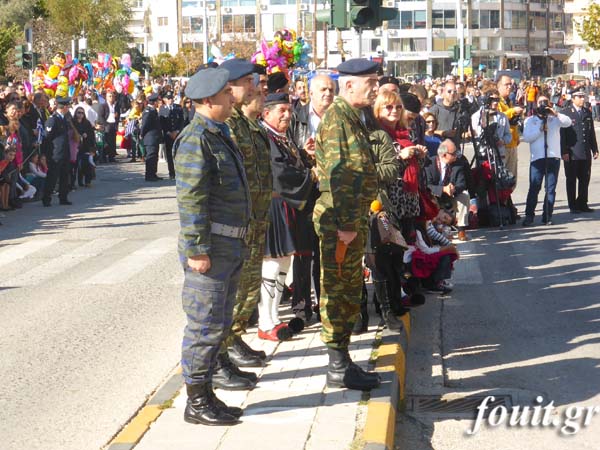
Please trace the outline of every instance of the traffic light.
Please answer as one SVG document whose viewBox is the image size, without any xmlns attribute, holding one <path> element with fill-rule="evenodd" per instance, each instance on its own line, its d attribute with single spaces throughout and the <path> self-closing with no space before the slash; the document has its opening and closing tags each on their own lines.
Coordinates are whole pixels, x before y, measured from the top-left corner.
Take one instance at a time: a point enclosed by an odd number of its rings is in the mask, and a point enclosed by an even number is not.
<svg viewBox="0 0 600 450">
<path fill-rule="evenodd" d="M 81 49 L 77 54 L 78 61 L 84 63 L 88 61 L 88 54 L 87 49 Z"/>
<path fill-rule="evenodd" d="M 24 58 L 24 56 L 26 52 L 26 46 L 24 45 L 18 45 L 14 47 L 15 51 L 15 65 L 18 67 L 24 68 L 25 63 Z"/>
<path fill-rule="evenodd" d="M 319 22 L 324 22 L 329 23 L 332 27 L 340 29 L 348 29 L 348 23 L 347 0 L 329 0 L 329 8 L 317 11 L 316 16 L 316 20 Z"/>
<path fill-rule="evenodd" d="M 393 20 L 398 16 L 398 10 L 394 8 L 382 7 L 381 4 L 381 0 L 350 0 L 350 21 L 352 26 L 361 29 L 374 29 L 380 27 L 384 21 Z"/>
<path fill-rule="evenodd" d="M 29 70 L 33 68 L 34 67 L 33 62 L 33 53 L 31 52 L 24 52 L 22 56 L 22 65 L 23 69 Z"/>
<path fill-rule="evenodd" d="M 375 3 L 379 6 L 379 1 L 365 0 L 351 0 L 350 5 L 350 21 L 352 26 L 356 28 L 366 29 L 375 28 L 376 15 Z"/>
</svg>

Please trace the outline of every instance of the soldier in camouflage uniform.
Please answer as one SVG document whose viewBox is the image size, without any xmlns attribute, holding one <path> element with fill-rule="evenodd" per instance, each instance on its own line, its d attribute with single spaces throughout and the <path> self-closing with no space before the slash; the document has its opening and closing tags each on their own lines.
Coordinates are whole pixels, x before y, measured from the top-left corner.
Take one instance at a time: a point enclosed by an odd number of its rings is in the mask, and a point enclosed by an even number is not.
<svg viewBox="0 0 600 450">
<path fill-rule="evenodd" d="M 227 121 L 232 133 L 233 139 L 244 156 L 243 160 L 252 200 L 252 216 L 246 241 L 249 247 L 249 256 L 244 263 L 234 309 L 234 317 L 231 332 L 225 343 L 229 348 L 229 357 L 234 364 L 241 367 L 259 367 L 263 365 L 266 358 L 265 352 L 253 350 L 240 337 L 245 333 L 251 316 L 260 298 L 261 269 L 264 252 L 266 230 L 268 226 L 268 214 L 272 191 L 272 179 L 269 144 L 266 134 L 257 121 L 264 102 L 264 94 L 258 86 L 260 79 L 258 73 L 245 73 L 250 70 L 254 71 L 254 66 L 250 67 L 237 60 L 228 60 L 221 66 L 224 68 L 236 66 L 244 70 L 231 69 L 230 79 L 236 103 L 232 115 Z M 240 79 L 232 79 L 241 75 Z"/>
<path fill-rule="evenodd" d="M 182 132 L 174 144 L 177 179 L 176 185 L 181 227 L 178 249 L 185 276 L 182 297 L 183 308 L 187 318 L 187 325 L 184 331 L 181 366 L 188 396 L 184 421 L 209 425 L 229 425 L 237 423 L 242 413 L 241 409 L 227 406 L 215 396 L 212 385 L 219 349 L 232 323 L 232 313 L 242 265 L 246 255 L 245 237 L 251 213 L 251 200 L 240 151 L 229 137 L 229 129 L 224 122 L 232 112 L 233 104 L 232 90 L 228 85 L 229 71 L 211 68 L 200 71 L 190 78 L 184 94 L 195 102 L 196 112 L 191 122 Z"/>
<path fill-rule="evenodd" d="M 328 348 L 329 362 L 326 384 L 331 387 L 344 387 L 352 389 L 367 390 L 377 387 L 380 382 L 378 374 L 366 372 L 351 361 L 348 351 L 351 333 L 360 311 L 362 284 L 362 259 L 364 254 L 370 202 L 377 197 L 377 174 L 370 146 L 369 133 L 360 108 L 372 106 L 377 94 L 377 64 L 365 59 L 352 59 L 338 65 L 340 93 L 324 114 L 316 136 L 316 160 L 321 194 L 315 206 L 313 218 L 316 231 L 320 239 L 321 259 L 321 286 L 320 309 L 322 325 L 321 338 Z M 339 265 L 336 261 L 336 251 L 338 247 L 347 247 L 344 259 Z"/>
</svg>

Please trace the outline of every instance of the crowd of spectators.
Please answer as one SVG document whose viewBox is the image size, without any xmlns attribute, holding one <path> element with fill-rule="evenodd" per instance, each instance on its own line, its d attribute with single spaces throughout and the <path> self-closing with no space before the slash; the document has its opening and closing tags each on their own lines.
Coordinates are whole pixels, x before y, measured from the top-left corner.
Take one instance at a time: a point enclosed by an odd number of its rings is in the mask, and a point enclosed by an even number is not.
<svg viewBox="0 0 600 450">
<path fill-rule="evenodd" d="M 69 156 L 69 189 L 74 190 L 79 187 L 90 188 L 95 175 L 97 165 L 116 162 L 118 146 L 131 162 L 144 161 L 144 147 L 139 134 L 143 111 L 147 103 L 146 96 L 157 92 L 163 97 L 172 97 L 172 101 L 182 106 L 185 126 L 194 114 L 190 101 L 184 98 L 182 86 L 179 81 L 157 78 L 136 87 L 132 95 L 127 95 L 110 90 L 83 89 L 76 97 L 69 99 L 68 111 L 65 117 L 68 124 Z M 4 212 L 22 208 L 24 203 L 42 200 L 50 159 L 52 155 L 52 144 L 47 138 L 47 122 L 57 110 L 57 99 L 49 97 L 44 91 L 28 92 L 22 82 L 0 86 L 0 209 Z"/>
</svg>

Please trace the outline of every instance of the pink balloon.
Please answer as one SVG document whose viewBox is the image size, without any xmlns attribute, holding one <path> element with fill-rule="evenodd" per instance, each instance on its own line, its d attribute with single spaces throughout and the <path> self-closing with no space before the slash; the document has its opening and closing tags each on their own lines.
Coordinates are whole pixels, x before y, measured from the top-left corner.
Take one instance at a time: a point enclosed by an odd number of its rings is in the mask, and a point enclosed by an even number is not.
<svg viewBox="0 0 600 450">
<path fill-rule="evenodd" d="M 131 66 L 131 58 L 130 54 L 124 53 L 121 57 L 121 65 L 125 67 L 130 68 Z"/>
</svg>

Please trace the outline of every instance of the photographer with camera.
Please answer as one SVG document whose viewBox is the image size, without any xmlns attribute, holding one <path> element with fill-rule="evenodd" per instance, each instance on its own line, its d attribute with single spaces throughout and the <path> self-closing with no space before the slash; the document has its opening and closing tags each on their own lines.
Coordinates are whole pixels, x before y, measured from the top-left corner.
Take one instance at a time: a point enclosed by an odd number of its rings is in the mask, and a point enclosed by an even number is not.
<svg viewBox="0 0 600 450">
<path fill-rule="evenodd" d="M 497 82 L 497 88 L 501 98 L 498 109 L 507 116 L 509 120 L 512 138 L 510 142 L 505 144 L 505 164 L 507 169 L 517 178 L 517 172 L 518 160 L 517 149 L 519 142 L 519 125 L 524 109 L 518 106 L 513 106 L 510 96 L 513 91 L 514 85 L 514 81 L 510 76 L 502 75 Z M 513 189 L 516 189 L 516 183 L 515 185 Z"/>
<path fill-rule="evenodd" d="M 529 178 L 530 182 L 526 203 L 526 216 L 522 224 L 524 226 L 532 226 L 534 218 L 534 214 L 543 180 L 545 180 L 545 196 L 542 219 L 542 223 L 550 225 L 555 199 L 555 192 L 561 157 L 560 138 L 560 129 L 571 127 L 571 119 L 566 115 L 553 111 L 547 96 L 539 96 L 536 107 L 533 111 L 533 115 L 527 118 L 524 124 L 523 141 L 530 144 L 531 157 Z"/>
<path fill-rule="evenodd" d="M 490 125 L 497 124 L 494 128 L 494 133 L 492 137 L 492 142 L 497 148 L 503 162 L 505 162 L 506 156 L 505 146 L 512 141 L 512 136 L 508 117 L 503 113 L 499 111 L 500 94 L 498 90 L 494 88 L 489 88 L 484 93 L 483 102 L 483 106 L 471 116 L 472 127 L 476 137 L 480 139 L 486 131 L 491 130 Z"/>
</svg>

